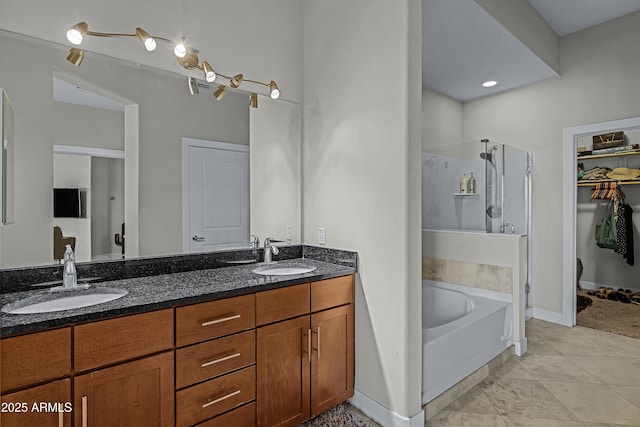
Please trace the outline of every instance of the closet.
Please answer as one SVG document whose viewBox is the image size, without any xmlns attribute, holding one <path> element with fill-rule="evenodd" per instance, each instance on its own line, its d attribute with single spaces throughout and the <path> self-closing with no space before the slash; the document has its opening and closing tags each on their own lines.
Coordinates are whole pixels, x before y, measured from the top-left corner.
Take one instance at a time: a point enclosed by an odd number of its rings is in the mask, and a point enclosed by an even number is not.
<svg viewBox="0 0 640 427">
<path fill-rule="evenodd" d="M 597 290 L 602 287 L 629 290 L 633 293 L 640 292 L 640 147 L 640 129 L 624 131 L 624 151 L 617 147 L 608 152 L 594 149 L 595 136 L 580 136 L 578 140 L 577 171 L 576 254 L 583 268 L 579 283 L 584 290 Z M 604 233 L 607 229 L 607 217 L 612 213 L 620 223 L 614 221 L 615 234 L 608 239 L 614 238 L 614 242 L 605 242 Z M 616 316 L 614 309 L 610 315 Z M 636 307 L 640 313 L 640 306 Z"/>
</svg>

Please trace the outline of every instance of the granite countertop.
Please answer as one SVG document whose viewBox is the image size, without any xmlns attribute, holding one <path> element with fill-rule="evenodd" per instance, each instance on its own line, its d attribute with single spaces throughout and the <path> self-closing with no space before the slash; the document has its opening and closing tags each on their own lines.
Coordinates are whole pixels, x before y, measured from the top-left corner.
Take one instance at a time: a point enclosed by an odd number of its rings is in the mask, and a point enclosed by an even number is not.
<svg viewBox="0 0 640 427">
<path fill-rule="evenodd" d="M 314 271 L 302 274 L 281 276 L 260 275 L 252 272 L 258 264 L 231 266 L 227 267 L 106 281 L 97 284 L 95 286 L 126 289 L 128 294 L 116 300 L 87 307 L 46 313 L 16 315 L 0 312 L 0 336 L 5 336 L 41 330 L 49 328 L 137 313 L 165 308 L 241 295 L 274 288 L 326 279 L 354 273 L 356 268 L 306 258 L 277 261 L 281 264 L 303 263 L 317 267 Z M 34 290 L 0 294 L 0 306 L 33 296 L 44 295 L 50 293 L 49 289 Z"/>
</svg>

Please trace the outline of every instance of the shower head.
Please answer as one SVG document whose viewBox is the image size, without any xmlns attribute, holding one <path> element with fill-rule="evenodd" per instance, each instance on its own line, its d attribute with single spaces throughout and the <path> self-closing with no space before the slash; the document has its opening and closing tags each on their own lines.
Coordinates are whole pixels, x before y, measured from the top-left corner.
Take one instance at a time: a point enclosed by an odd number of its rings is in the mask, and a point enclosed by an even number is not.
<svg viewBox="0 0 640 427">
<path fill-rule="evenodd" d="M 499 147 L 497 145 L 493 145 L 487 152 L 484 152 L 480 153 L 480 157 L 486 161 L 489 161 L 494 168 L 495 166 L 495 156 L 493 152 L 498 150 Z"/>
</svg>

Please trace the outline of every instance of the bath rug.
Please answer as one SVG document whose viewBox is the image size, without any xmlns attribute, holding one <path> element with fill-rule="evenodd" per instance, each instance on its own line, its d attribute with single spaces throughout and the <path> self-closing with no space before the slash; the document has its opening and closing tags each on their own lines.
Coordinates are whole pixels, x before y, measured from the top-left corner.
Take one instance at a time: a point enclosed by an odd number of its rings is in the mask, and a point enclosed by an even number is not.
<svg viewBox="0 0 640 427">
<path fill-rule="evenodd" d="M 300 427 L 369 427 L 368 423 L 358 417 L 348 409 L 347 405 L 342 404 L 300 425 Z"/>
<path fill-rule="evenodd" d="M 578 313 L 585 309 L 593 303 L 593 302 L 590 297 L 579 295 L 577 295 L 577 310 L 576 312 Z"/>
</svg>

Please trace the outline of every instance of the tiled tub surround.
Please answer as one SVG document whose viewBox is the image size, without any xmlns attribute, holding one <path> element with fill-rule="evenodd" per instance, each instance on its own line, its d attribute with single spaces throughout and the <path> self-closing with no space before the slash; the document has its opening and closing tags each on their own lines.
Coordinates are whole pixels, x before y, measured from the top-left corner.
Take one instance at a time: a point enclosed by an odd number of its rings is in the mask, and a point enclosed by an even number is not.
<svg viewBox="0 0 640 427">
<path fill-rule="evenodd" d="M 280 255 L 273 260 L 303 261 L 318 268 L 312 272 L 289 276 L 264 276 L 253 273 L 256 263 L 246 263 L 262 258 L 261 250 L 222 251 L 210 253 L 80 264 L 77 265 L 78 278 L 100 278 L 101 286 L 127 289 L 129 294 L 117 300 L 83 308 L 48 313 L 21 315 L 0 313 L 0 337 L 69 324 L 101 319 L 180 305 L 229 297 L 293 284 L 310 282 L 339 276 L 356 272 L 357 253 L 353 252 L 298 245 L 281 247 Z M 0 270 L 0 306 L 31 296 L 48 293 L 48 289 L 33 285 L 42 284 L 46 287 L 59 286 L 61 266 L 13 270 Z"/>
<path fill-rule="evenodd" d="M 459 261 L 422 257 L 422 277 L 425 279 L 454 284 L 473 287 L 511 294 L 512 285 L 512 268 L 510 267 Z"/>
</svg>

